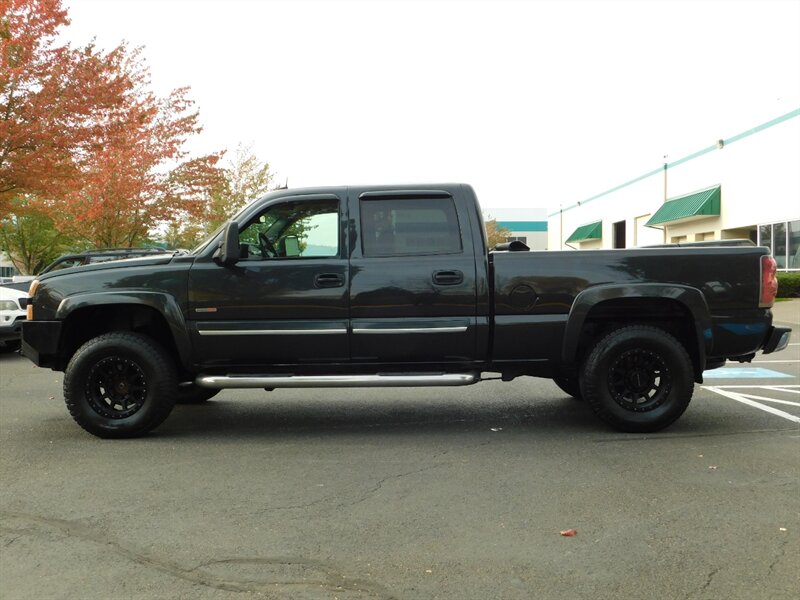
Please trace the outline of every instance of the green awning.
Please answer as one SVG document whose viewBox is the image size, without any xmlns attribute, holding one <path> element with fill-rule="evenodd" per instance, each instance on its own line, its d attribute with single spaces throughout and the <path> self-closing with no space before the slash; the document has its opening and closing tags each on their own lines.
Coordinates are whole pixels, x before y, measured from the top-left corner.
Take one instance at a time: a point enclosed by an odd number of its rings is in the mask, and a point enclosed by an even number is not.
<svg viewBox="0 0 800 600">
<path fill-rule="evenodd" d="M 712 216 L 719 216 L 721 204 L 721 186 L 714 186 L 703 190 L 667 200 L 653 215 L 645 225 L 652 226 L 668 223 L 682 222 Z"/>
<path fill-rule="evenodd" d="M 577 228 L 564 243 L 577 242 L 581 242 L 593 240 L 598 240 L 602 239 L 602 220 L 583 225 Z"/>
</svg>

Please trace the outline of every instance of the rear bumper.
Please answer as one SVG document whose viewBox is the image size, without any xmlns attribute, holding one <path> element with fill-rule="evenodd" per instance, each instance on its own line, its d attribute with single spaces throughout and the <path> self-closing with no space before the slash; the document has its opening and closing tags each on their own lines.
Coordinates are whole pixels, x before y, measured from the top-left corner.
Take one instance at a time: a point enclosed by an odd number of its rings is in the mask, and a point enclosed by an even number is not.
<svg viewBox="0 0 800 600">
<path fill-rule="evenodd" d="M 55 367 L 57 360 L 60 336 L 62 325 L 62 321 L 25 321 L 22 327 L 22 354 L 28 358 L 38 366 L 43 367 Z"/>
<path fill-rule="evenodd" d="M 772 327 L 766 339 L 763 350 L 763 354 L 767 354 L 785 349 L 788 345 L 792 329 L 783 327 Z"/>
</svg>

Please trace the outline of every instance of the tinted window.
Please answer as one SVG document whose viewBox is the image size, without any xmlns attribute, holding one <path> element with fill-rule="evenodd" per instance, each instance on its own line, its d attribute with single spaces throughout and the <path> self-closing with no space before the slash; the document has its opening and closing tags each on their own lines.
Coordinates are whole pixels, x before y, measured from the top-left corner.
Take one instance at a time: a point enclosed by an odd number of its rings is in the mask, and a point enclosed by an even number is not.
<svg viewBox="0 0 800 600">
<path fill-rule="evenodd" d="M 361 201 L 361 215 L 362 249 L 365 256 L 440 254 L 460 253 L 462 249 L 460 229 L 454 204 L 452 198 L 437 198 L 433 199 L 378 199 Z"/>
<path fill-rule="evenodd" d="M 245 228 L 240 233 L 240 243 L 246 250 L 245 258 L 257 259 L 274 258 L 331 257 L 339 255 L 339 223 L 338 200 L 322 200 L 321 201 L 287 202 L 270 206 Z"/>
</svg>

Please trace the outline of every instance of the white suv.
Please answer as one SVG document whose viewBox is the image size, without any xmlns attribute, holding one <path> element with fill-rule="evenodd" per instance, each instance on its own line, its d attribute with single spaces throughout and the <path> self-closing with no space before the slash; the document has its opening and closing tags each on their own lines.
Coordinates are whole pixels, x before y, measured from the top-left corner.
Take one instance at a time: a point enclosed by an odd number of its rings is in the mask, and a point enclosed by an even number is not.
<svg viewBox="0 0 800 600">
<path fill-rule="evenodd" d="M 22 309 L 19 303 L 20 298 L 24 298 L 27 294 L 25 292 L 9 287 L 0 286 L 0 351 L 11 349 L 17 349 L 20 343 L 21 329 L 21 324 L 26 318 L 26 311 Z"/>
</svg>

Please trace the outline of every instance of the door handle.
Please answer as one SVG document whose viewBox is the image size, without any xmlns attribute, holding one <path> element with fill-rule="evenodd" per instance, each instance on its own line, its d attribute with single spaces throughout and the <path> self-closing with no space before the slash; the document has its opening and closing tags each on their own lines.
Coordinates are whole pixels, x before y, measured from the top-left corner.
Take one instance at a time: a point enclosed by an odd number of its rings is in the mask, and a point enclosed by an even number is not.
<svg viewBox="0 0 800 600">
<path fill-rule="evenodd" d="M 344 278 L 342 275 L 334 273 L 324 273 L 316 275 L 314 281 L 315 287 L 322 288 L 342 287 L 344 284 Z"/>
<path fill-rule="evenodd" d="M 447 270 L 443 271 L 434 271 L 432 278 L 434 283 L 438 285 L 456 285 L 462 283 L 464 279 L 463 273 L 458 270 Z"/>
</svg>

